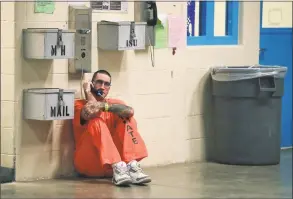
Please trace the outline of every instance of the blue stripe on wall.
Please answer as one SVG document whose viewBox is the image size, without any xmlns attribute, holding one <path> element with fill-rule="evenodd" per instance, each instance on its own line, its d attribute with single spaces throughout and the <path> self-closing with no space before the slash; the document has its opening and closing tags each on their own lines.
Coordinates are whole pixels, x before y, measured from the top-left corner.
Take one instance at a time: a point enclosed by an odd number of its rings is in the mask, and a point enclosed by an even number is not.
<svg viewBox="0 0 293 199">
<path fill-rule="evenodd" d="M 187 11 L 187 37 L 192 36 L 194 36 L 194 31 L 195 15 L 195 1 L 190 1 L 188 2 Z M 191 25 L 191 33 L 190 35 L 189 29 L 189 25 Z"/>
<path fill-rule="evenodd" d="M 232 8 L 232 3 L 231 1 L 227 1 L 226 4 L 226 25 L 225 29 L 226 31 L 226 35 L 232 35 L 232 24 L 233 26 L 232 21 L 233 21 L 232 18 L 232 13 L 231 6 Z"/>
<path fill-rule="evenodd" d="M 239 2 L 237 1 L 231 1 L 230 4 L 229 8 L 232 8 L 230 9 L 231 15 L 231 32 L 232 30 L 231 39 L 233 43 L 234 41 L 234 44 L 238 44 L 239 25 Z"/>
<path fill-rule="evenodd" d="M 260 33 L 263 34 L 269 34 L 273 35 L 277 34 L 281 35 L 280 34 L 282 35 L 283 34 L 292 34 L 292 28 L 261 28 Z"/>
<path fill-rule="evenodd" d="M 207 11 L 207 2 L 205 1 L 200 1 L 199 4 L 199 36 L 206 36 L 207 32 L 207 17 L 206 19 Z"/>
<path fill-rule="evenodd" d="M 212 1 L 207 1 L 206 4 L 207 10 L 206 21 L 207 25 L 206 30 L 206 35 L 208 38 L 212 38 L 214 35 L 214 2 Z"/>
</svg>

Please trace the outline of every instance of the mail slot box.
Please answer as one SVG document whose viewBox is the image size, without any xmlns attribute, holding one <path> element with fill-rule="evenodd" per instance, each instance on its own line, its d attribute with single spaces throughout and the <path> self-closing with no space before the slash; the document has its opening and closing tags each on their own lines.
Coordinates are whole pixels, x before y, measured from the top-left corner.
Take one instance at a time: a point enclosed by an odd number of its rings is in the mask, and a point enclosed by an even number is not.
<svg viewBox="0 0 293 199">
<path fill-rule="evenodd" d="M 44 28 L 40 29 L 36 28 L 29 28 L 27 29 L 23 29 L 23 56 L 27 59 L 65 59 L 74 58 L 75 30 L 67 30 L 52 28 Z"/>
<path fill-rule="evenodd" d="M 102 21 L 97 23 L 98 44 L 97 44 L 100 49 L 107 50 L 136 50 L 145 49 L 145 40 L 146 22 L 134 22 L 126 21 L 116 22 L 106 21 Z"/>
<path fill-rule="evenodd" d="M 32 88 L 28 89 L 24 89 L 23 94 L 23 115 L 25 119 L 40 120 L 65 120 L 74 118 L 74 98 L 75 90 L 68 89 L 52 88 Z"/>
</svg>

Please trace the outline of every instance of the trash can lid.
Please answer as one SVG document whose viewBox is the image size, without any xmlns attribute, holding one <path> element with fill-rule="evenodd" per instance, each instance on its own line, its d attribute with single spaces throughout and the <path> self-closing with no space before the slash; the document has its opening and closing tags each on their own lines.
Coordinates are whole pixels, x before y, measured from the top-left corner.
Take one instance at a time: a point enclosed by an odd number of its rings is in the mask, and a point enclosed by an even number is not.
<svg viewBox="0 0 293 199">
<path fill-rule="evenodd" d="M 212 78 L 217 81 L 234 81 L 248 79 L 256 78 L 266 76 L 272 76 L 278 78 L 284 78 L 287 71 L 287 67 L 281 66 L 260 65 L 255 65 L 251 66 L 224 66 L 212 67 L 210 71 L 211 73 Z"/>
</svg>

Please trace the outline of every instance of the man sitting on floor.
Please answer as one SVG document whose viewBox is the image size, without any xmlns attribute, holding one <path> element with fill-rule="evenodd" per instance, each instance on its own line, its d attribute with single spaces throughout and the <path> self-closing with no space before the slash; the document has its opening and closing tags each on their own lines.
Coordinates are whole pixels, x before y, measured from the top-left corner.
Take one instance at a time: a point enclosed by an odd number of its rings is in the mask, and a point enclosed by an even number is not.
<svg viewBox="0 0 293 199">
<path fill-rule="evenodd" d="M 147 183 L 151 182 L 151 178 L 143 172 L 138 162 L 148 156 L 147 150 L 144 142 L 137 129 L 137 125 L 133 116 L 134 112 L 132 108 L 128 106 L 121 100 L 106 98 L 110 89 L 111 83 L 111 75 L 106 70 L 98 70 L 93 74 L 92 81 L 83 84 L 86 100 L 75 100 L 75 114 L 73 124 L 75 143 L 74 165 L 77 171 L 81 174 L 92 177 L 113 177 L 112 180 L 115 185 L 124 185 L 132 183 L 136 184 Z"/>
</svg>

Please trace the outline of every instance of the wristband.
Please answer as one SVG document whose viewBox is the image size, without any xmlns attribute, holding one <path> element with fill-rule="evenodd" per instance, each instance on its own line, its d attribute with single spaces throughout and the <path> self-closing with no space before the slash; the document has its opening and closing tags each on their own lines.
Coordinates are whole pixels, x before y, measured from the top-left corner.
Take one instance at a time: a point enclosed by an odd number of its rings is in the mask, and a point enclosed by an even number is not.
<svg viewBox="0 0 293 199">
<path fill-rule="evenodd" d="M 105 112 L 108 112 L 109 107 L 108 103 L 105 103 Z"/>
</svg>

